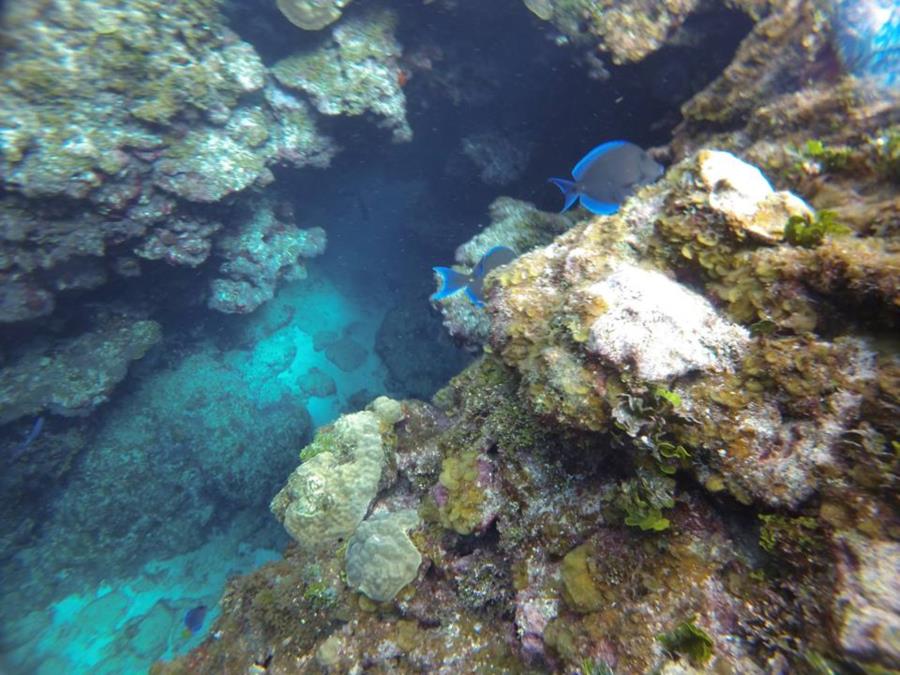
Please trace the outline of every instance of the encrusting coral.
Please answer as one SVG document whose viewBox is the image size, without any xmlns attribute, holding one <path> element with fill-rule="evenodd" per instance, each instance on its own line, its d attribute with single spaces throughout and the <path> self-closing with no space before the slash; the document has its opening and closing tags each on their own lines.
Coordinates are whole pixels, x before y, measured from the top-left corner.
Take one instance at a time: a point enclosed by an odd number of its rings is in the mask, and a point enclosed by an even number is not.
<svg viewBox="0 0 900 675">
<path fill-rule="evenodd" d="M 271 510 L 301 547 L 313 549 L 335 549 L 351 536 L 365 516 L 377 493 L 387 459 L 381 427 L 384 422 L 376 412 L 362 411 L 339 419 L 331 430 L 320 431 L 301 464 L 289 478 L 286 486 L 272 499 Z"/>
<path fill-rule="evenodd" d="M 314 50 L 295 54 L 276 63 L 271 70 L 281 86 L 307 93 L 317 110 L 324 115 L 359 115 L 369 111 L 384 118 L 383 125 L 391 129 L 395 141 L 409 141 L 412 137 L 412 131 L 406 119 L 406 99 L 397 77 L 398 64 L 401 48 L 394 36 L 397 15 L 387 9 L 365 14 L 350 16 L 331 29 L 331 37 Z"/>
</svg>

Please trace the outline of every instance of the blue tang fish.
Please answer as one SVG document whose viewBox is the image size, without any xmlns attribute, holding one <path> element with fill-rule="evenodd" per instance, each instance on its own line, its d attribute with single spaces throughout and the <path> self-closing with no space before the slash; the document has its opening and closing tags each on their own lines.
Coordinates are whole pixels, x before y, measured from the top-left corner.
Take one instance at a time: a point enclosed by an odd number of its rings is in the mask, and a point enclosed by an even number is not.
<svg viewBox="0 0 900 675">
<path fill-rule="evenodd" d="M 470 274 L 461 273 L 447 267 L 434 267 L 433 269 L 439 276 L 440 286 L 437 292 L 430 296 L 433 301 L 443 299 L 463 289 L 472 303 L 479 307 L 484 307 L 484 290 L 483 286 L 486 275 L 494 269 L 512 262 L 517 256 L 513 250 L 504 246 L 496 246 L 487 251 L 482 257 Z"/>
<path fill-rule="evenodd" d="M 595 214 L 610 215 L 615 213 L 622 202 L 638 188 L 656 181 L 664 173 L 664 168 L 638 146 L 626 141 L 612 141 L 597 146 L 585 155 L 572 170 L 573 181 L 557 178 L 548 179 L 563 192 L 565 203 L 562 211 L 567 211 L 579 198 L 582 205 Z"/>
<path fill-rule="evenodd" d="M 192 635 L 198 632 L 202 627 L 204 623 L 207 611 L 207 607 L 204 605 L 200 605 L 187 611 L 184 618 L 185 630 L 186 637 Z"/>
</svg>

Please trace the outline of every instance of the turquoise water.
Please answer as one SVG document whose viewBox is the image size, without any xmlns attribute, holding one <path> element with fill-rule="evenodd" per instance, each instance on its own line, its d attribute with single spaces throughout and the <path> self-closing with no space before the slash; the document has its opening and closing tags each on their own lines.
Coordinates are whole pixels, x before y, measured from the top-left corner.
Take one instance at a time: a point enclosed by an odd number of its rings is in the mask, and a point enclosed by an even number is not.
<svg viewBox="0 0 900 675">
<path fill-rule="evenodd" d="M 267 409 L 286 397 L 302 398 L 315 427 L 330 423 L 348 404 L 347 399 L 359 390 L 383 391 L 384 369 L 373 349 L 375 333 L 386 307 L 360 304 L 323 279 L 296 282 L 281 289 L 277 298 L 244 322 L 242 329 L 248 347 L 225 350 L 203 342 L 170 367 L 149 372 L 116 402 L 96 434 L 100 459 L 85 461 L 72 480 L 59 510 L 35 547 L 19 554 L 31 564 L 60 568 L 45 572 L 57 574 L 60 598 L 11 618 L 7 613 L 3 628 L 6 672 L 54 674 L 143 672 L 156 658 L 171 658 L 198 645 L 217 616 L 215 608 L 228 576 L 245 573 L 278 556 L 287 539 L 260 503 L 230 513 L 228 522 L 215 524 L 215 499 L 197 499 L 196 506 L 207 518 L 181 520 L 178 533 L 201 544 L 179 555 L 160 558 L 149 556 L 130 573 L 96 579 L 96 560 L 89 560 L 95 572 L 65 571 L 64 561 L 39 559 L 51 544 L 72 543 L 73 534 L 82 544 L 90 532 L 60 532 L 73 524 L 64 512 L 68 503 L 76 507 L 103 483 L 110 490 L 126 475 L 137 485 L 142 473 L 152 472 L 154 459 L 141 452 L 122 457 L 121 450 L 127 446 L 152 449 L 153 423 L 165 419 L 171 424 L 202 425 L 204 430 L 178 451 L 186 453 L 216 453 L 216 447 L 201 445 L 203 439 L 226 438 L 222 427 L 242 417 L 242 406 L 263 418 Z M 314 335 L 322 330 L 349 335 L 367 351 L 364 363 L 347 373 L 314 348 Z M 302 374 L 314 367 L 335 380 L 334 394 L 307 398 L 300 385 Z M 184 635 L 184 612 L 202 603 L 210 608 L 202 630 L 193 636 Z M 295 464 L 302 438 L 288 439 L 286 469 Z M 213 457 L 203 464 L 208 472 L 231 470 Z M 262 444 L 264 424 L 246 428 Z M 163 506 L 152 501 L 154 490 L 145 493 L 147 511 Z M 184 484 L 189 487 L 193 474 L 185 473 Z M 117 456 L 110 458 L 104 450 L 114 448 Z M 191 400 L 204 401 L 189 411 Z M 254 465 L 260 457 L 248 452 Z"/>
</svg>

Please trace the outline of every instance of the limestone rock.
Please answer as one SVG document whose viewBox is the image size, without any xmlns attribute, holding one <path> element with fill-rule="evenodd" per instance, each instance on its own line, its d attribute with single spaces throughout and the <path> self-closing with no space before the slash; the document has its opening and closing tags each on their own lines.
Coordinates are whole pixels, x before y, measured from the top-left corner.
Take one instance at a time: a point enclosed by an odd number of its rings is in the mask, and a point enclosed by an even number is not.
<svg viewBox="0 0 900 675">
<path fill-rule="evenodd" d="M 609 361 L 622 371 L 634 369 L 641 379 L 653 381 L 668 380 L 694 370 L 728 369 L 750 338 L 745 329 L 720 317 L 706 299 L 659 272 L 647 270 L 627 264 L 621 266 L 606 279 L 590 287 L 589 292 L 608 308 L 591 324 L 588 350 Z"/>
</svg>

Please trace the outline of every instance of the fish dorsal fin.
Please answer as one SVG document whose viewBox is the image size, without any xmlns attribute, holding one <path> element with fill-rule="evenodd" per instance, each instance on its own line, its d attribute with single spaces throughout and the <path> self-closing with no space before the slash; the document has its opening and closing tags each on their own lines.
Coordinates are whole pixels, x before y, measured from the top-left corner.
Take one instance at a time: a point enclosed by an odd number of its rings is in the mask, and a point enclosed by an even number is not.
<svg viewBox="0 0 900 675">
<path fill-rule="evenodd" d="M 576 181 L 579 180 L 594 161 L 609 151 L 626 144 L 626 141 L 617 140 L 604 143 L 596 147 L 587 153 L 576 165 L 572 170 L 572 174 Z"/>
</svg>

